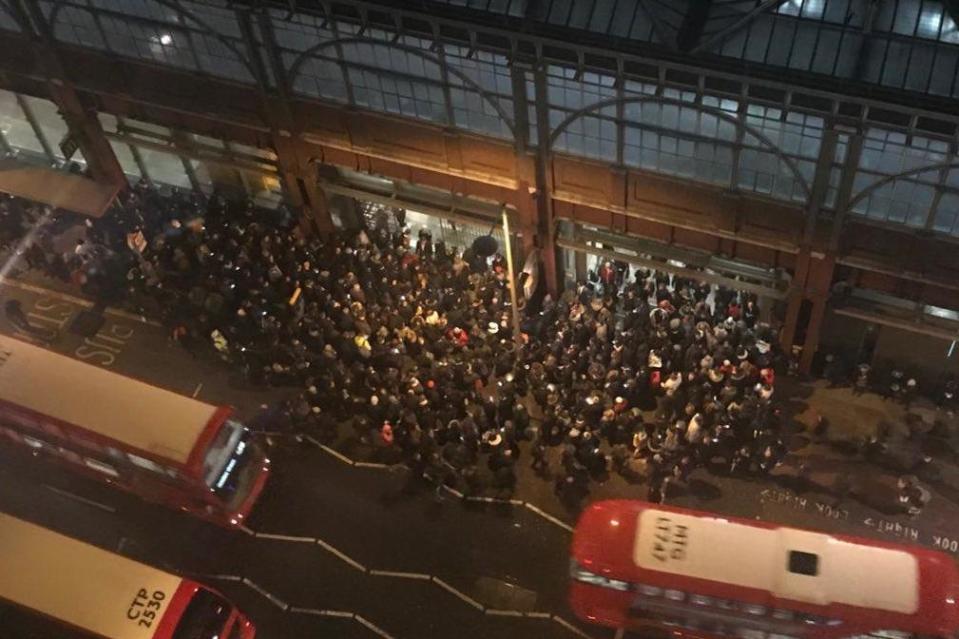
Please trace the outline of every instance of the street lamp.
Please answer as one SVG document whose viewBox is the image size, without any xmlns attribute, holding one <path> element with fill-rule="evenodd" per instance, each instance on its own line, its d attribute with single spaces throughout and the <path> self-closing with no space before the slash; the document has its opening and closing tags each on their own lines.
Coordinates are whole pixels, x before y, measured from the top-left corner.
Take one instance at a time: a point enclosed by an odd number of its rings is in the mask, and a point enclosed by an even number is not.
<svg viewBox="0 0 959 639">
<path fill-rule="evenodd" d="M 513 338 L 517 345 L 521 345 L 521 338 L 519 318 L 519 312 L 512 252 L 511 239 L 509 227 L 509 215 L 507 207 L 504 203 L 501 207 L 502 223 L 507 264 L 507 272 L 511 301 Z"/>
</svg>

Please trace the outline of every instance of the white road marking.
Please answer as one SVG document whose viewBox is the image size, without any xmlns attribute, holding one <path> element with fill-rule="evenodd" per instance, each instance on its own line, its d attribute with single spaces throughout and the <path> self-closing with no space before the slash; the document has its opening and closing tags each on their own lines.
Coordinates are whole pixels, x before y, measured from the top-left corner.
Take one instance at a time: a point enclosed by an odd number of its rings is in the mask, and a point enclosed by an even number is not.
<svg viewBox="0 0 959 639">
<path fill-rule="evenodd" d="M 444 485 L 443 488 L 445 491 L 453 495 L 458 498 L 463 499 L 465 494 L 454 488 Z"/>
<path fill-rule="evenodd" d="M 78 305 L 87 308 L 92 308 L 95 304 L 91 301 L 83 298 L 38 286 L 5 276 L 0 276 L 0 285 L 7 286 L 24 291 L 45 295 L 66 302 Z M 162 323 L 118 309 L 107 307 L 104 313 L 156 327 L 162 327 Z"/>
<path fill-rule="evenodd" d="M 321 539 L 315 539 L 316 544 L 322 547 L 329 552 L 333 554 L 352 567 L 364 573 L 368 572 L 367 568 L 346 554 Z"/>
<path fill-rule="evenodd" d="M 278 607 L 285 611 L 289 609 L 289 605 L 279 598 L 263 588 L 248 578 L 244 578 L 242 582 L 266 598 Z"/>
<path fill-rule="evenodd" d="M 485 611 L 486 610 L 484 606 L 474 599 L 465 594 L 438 577 L 432 576 L 432 582 L 469 605 L 481 611 Z"/>
<path fill-rule="evenodd" d="M 344 611 L 321 609 L 304 608 L 292 606 L 289 609 L 290 612 L 320 616 L 324 616 L 355 619 L 355 613 Z"/>
<path fill-rule="evenodd" d="M 578 628 L 571 623 L 559 616 L 553 614 L 552 620 L 557 623 L 558 623 L 566 628 L 571 632 L 577 635 L 586 639 L 591 639 L 590 635 L 589 635 Z"/>
<path fill-rule="evenodd" d="M 226 575 L 216 574 L 214 575 L 209 575 L 206 577 L 210 579 L 219 580 L 233 582 L 243 582 L 243 578 L 238 576 L 232 575 Z"/>
<path fill-rule="evenodd" d="M 257 532 L 253 535 L 258 538 L 261 538 L 284 541 L 303 543 L 316 543 L 317 539 L 312 537 L 293 536 L 278 534 Z"/>
<path fill-rule="evenodd" d="M 369 569 L 369 574 L 375 576 L 391 577 L 396 578 L 419 580 L 429 581 L 433 579 L 432 575 L 417 573 Z"/>
<path fill-rule="evenodd" d="M 534 504 L 519 499 L 503 499 L 484 496 L 466 496 L 460 491 L 444 485 L 443 490 L 458 497 L 469 501 L 496 504 L 523 506 L 553 524 L 568 532 L 573 532 L 573 527 L 569 524 L 546 512 Z M 328 454 L 347 464 L 355 467 L 381 469 L 392 471 L 403 466 L 402 464 L 390 465 L 367 462 L 358 462 L 320 442 L 311 436 L 307 436 L 306 440 L 312 443 Z"/>
<path fill-rule="evenodd" d="M 357 467 L 367 468 L 388 469 L 389 465 L 381 463 L 367 462 L 361 462 L 355 461 L 351 464 Z"/>
<path fill-rule="evenodd" d="M 197 398 L 203 386 L 203 382 L 199 382 L 192 394 L 192 398 Z"/>
<path fill-rule="evenodd" d="M 569 532 L 573 532 L 573 527 L 568 524 L 549 514 L 533 504 L 524 501 L 524 506 L 547 520 Z"/>
<path fill-rule="evenodd" d="M 370 575 L 426 581 L 430 581 L 480 612 L 492 616 L 537 619 L 556 622 L 578 636 L 592 639 L 588 635 L 563 618 L 549 613 L 532 611 L 522 611 L 485 608 L 482 604 L 468 596 L 438 577 L 424 574 L 376 570 L 367 570 L 322 540 L 315 540 L 319 544 Z M 299 607 L 288 604 L 250 579 L 232 575 L 216 574 L 203 576 L 207 579 L 241 583 L 252 589 L 285 612 L 352 619 L 386 639 L 393 639 L 393 637 L 355 612 Z M 304 538 L 277 536 L 270 536 L 267 538 L 292 539 L 298 541 Z"/>
<path fill-rule="evenodd" d="M 362 625 L 385 639 L 394 639 L 392 635 L 390 635 L 380 628 L 360 615 L 355 613 L 354 619 Z"/>
<path fill-rule="evenodd" d="M 50 485 L 44 484 L 44 487 L 53 492 L 67 498 L 102 510 L 111 513 L 117 513 L 115 508 L 87 498 L 80 496 L 68 491 L 60 489 Z"/>
</svg>

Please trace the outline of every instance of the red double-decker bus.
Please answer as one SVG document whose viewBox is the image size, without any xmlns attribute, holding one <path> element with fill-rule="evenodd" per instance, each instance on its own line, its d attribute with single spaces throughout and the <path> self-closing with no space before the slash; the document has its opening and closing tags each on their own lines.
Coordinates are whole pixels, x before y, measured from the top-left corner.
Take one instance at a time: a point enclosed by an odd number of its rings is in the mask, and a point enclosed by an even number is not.
<svg viewBox="0 0 959 639">
<path fill-rule="evenodd" d="M 177 508 L 224 525 L 239 525 L 249 513 L 269 476 L 269 460 L 246 426 L 233 418 L 232 408 L 204 403 L 11 338 L 0 336 L 0 441 L 14 442 L 33 450 L 37 456 L 65 463 L 68 467 L 133 492 L 144 499 Z"/>
<path fill-rule="evenodd" d="M 953 638 L 959 629 L 959 574 L 952 559 L 941 552 L 841 535 L 833 535 L 635 501 L 615 500 L 594 503 L 585 511 L 576 527 L 572 546 L 570 600 L 573 611 L 582 620 L 621 629 L 642 631 L 644 636 L 699 637 L 738 637 L 744 639 L 836 638 L 880 632 Z"/>
<path fill-rule="evenodd" d="M 5 514 L 0 514 L 0 636 L 28 639 L 254 639 L 255 629 L 252 623 L 219 593 L 196 582 L 162 571 Z"/>
</svg>

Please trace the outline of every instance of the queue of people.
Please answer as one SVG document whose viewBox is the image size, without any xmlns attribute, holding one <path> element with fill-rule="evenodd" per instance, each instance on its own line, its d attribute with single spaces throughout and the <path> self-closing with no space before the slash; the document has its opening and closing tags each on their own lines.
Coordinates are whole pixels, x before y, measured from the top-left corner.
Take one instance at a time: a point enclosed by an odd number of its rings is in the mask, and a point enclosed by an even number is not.
<svg viewBox="0 0 959 639">
<path fill-rule="evenodd" d="M 588 279 L 568 288 L 556 299 L 540 293 L 521 300 L 519 338 L 515 339 L 505 261 L 433 240 L 428 231 L 391 230 L 385 222 L 326 238 L 301 233 L 291 215 L 258 210 L 249 203 L 185 194 L 163 197 L 143 184 L 130 191 L 112 214 L 90 223 L 72 252 L 44 249 L 45 233 L 36 237 L 30 264 L 77 283 L 102 299 L 119 300 L 165 321 L 173 340 L 195 354 L 209 350 L 245 373 L 253 383 L 294 388 L 296 396 L 277 413 L 274 424 L 324 440 L 336 439 L 347 428 L 388 460 L 405 462 L 441 486 L 455 484 L 468 494 L 484 490 L 487 476 L 498 493 L 512 493 L 520 462 L 552 481 L 559 496 L 575 502 L 612 471 L 646 484 L 650 500 L 663 500 L 671 482 L 684 481 L 697 466 L 714 466 L 736 474 L 769 473 L 786 453 L 775 394 L 775 371 L 781 357 L 772 328 L 761 320 L 757 299 L 744 293 L 613 262 L 600 263 Z M 20 229 L 39 216 L 23 212 Z"/>
</svg>

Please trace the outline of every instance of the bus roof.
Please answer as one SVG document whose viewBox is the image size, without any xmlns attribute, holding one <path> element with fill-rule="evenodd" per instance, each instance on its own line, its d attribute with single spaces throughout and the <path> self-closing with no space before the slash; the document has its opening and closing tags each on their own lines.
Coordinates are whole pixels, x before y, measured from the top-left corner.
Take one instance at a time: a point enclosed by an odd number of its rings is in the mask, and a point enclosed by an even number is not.
<svg viewBox="0 0 959 639">
<path fill-rule="evenodd" d="M 632 559 L 640 568 L 768 591 L 778 597 L 822 606 L 834 603 L 913 614 L 919 609 L 919 566 L 916 557 L 904 550 L 847 541 L 827 534 L 784 527 L 771 529 L 731 520 L 724 517 L 669 511 L 650 506 L 639 513 Z M 798 569 L 789 567 L 790 563 L 803 561 L 812 564 Z"/>
<path fill-rule="evenodd" d="M 707 582 L 765 592 L 782 599 L 816 605 L 840 604 L 899 614 L 919 614 L 925 599 L 953 601 L 957 582 L 956 568 L 951 559 L 939 551 L 841 534 L 829 534 L 782 526 L 776 523 L 723 516 L 713 513 L 632 500 L 609 500 L 592 503 L 581 516 L 574 533 L 572 556 L 593 571 L 608 571 L 618 579 L 643 579 L 655 574 L 673 576 L 691 588 L 703 586 Z"/>
<path fill-rule="evenodd" d="M 97 635 L 114 639 L 150 639 L 183 579 L 5 514 L 0 514 L 0 598 L 43 614 Z M 141 588 L 149 593 L 163 592 L 155 623 L 148 628 L 127 616 Z"/>
<path fill-rule="evenodd" d="M 184 466 L 217 411 L 216 407 L 48 350 L 11 338 L 0 336 L 0 399 L 111 439 L 131 448 L 145 451 Z"/>
</svg>

